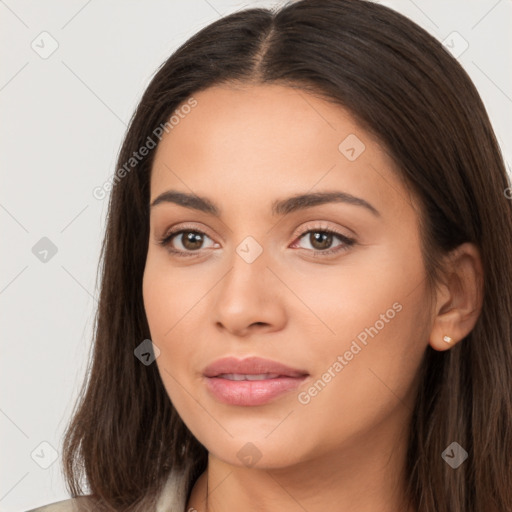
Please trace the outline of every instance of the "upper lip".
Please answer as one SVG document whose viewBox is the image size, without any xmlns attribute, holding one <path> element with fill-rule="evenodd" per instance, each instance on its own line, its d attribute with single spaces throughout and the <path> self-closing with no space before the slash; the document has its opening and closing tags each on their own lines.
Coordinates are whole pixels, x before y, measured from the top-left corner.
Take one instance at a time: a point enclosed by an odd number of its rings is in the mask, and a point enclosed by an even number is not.
<svg viewBox="0 0 512 512">
<path fill-rule="evenodd" d="M 258 357 L 249 357 L 241 360 L 234 357 L 225 357 L 217 360 L 205 367 L 203 374 L 207 377 L 215 377 L 222 374 L 242 374 L 257 375 L 270 373 L 279 374 L 280 376 L 297 377 L 308 375 L 308 371 L 292 368 L 276 361 L 271 360 Z"/>
</svg>

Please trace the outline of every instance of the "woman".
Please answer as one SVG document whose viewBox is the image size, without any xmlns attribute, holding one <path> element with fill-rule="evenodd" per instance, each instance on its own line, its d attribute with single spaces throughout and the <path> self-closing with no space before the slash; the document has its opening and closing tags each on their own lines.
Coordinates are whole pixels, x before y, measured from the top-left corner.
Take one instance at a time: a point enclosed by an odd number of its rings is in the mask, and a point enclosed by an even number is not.
<svg viewBox="0 0 512 512">
<path fill-rule="evenodd" d="M 405 17 L 386 7 L 360 0 L 302 0 L 277 10 L 252 9 L 234 13 L 201 30 L 167 60 L 149 85 L 132 120 L 117 163 L 104 244 L 102 284 L 91 373 L 65 438 L 63 458 L 68 486 L 74 498 L 36 510 L 211 511 L 351 510 L 366 511 L 504 511 L 512 509 L 512 352 L 511 339 L 512 291 L 510 182 L 485 108 L 468 75 L 440 43 Z M 85 494 L 79 480 L 84 477 L 90 490 Z"/>
</svg>

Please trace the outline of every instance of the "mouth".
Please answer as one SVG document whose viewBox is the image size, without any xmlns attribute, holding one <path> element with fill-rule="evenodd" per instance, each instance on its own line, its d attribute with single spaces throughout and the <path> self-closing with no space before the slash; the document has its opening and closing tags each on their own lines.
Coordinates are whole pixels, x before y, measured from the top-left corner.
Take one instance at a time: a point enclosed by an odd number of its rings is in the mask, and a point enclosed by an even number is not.
<svg viewBox="0 0 512 512">
<path fill-rule="evenodd" d="M 247 380 L 251 381 L 262 380 L 273 379 L 281 377 L 286 377 L 275 373 L 259 374 L 238 374 L 233 373 L 229 374 L 221 374 L 214 377 L 226 379 L 234 381 L 242 381 Z"/>
<path fill-rule="evenodd" d="M 215 399 L 225 404 L 243 406 L 250 406 L 263 405 L 280 396 L 297 388 L 310 374 L 304 370 L 295 369 L 277 362 L 265 359 L 253 357 L 241 360 L 231 357 L 218 360 L 206 367 L 203 372 L 206 386 Z"/>
<path fill-rule="evenodd" d="M 287 377 L 301 377 L 309 373 L 304 370 L 291 367 L 279 362 L 258 357 L 249 357 L 241 360 L 231 356 L 219 359 L 210 364 L 203 370 L 203 374 L 207 377 L 232 376 L 244 376 L 248 377 L 255 376 L 259 377 L 264 376 L 268 378 Z M 240 381 L 245 379 L 236 379 Z"/>
</svg>

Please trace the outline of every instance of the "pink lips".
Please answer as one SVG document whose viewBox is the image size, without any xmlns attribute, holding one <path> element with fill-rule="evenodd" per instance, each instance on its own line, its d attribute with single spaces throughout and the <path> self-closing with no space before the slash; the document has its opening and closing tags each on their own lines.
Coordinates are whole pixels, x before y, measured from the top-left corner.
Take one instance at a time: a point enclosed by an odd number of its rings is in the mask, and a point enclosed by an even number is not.
<svg viewBox="0 0 512 512">
<path fill-rule="evenodd" d="M 292 390 L 299 386 L 309 374 L 304 370 L 292 368 L 277 362 L 257 357 L 251 357 L 241 360 L 231 357 L 220 359 L 209 365 L 203 371 L 209 391 L 221 402 L 233 405 L 250 406 L 261 405 L 284 393 Z"/>
<path fill-rule="evenodd" d="M 221 374 L 249 374 L 254 375 L 270 373 L 277 373 L 283 376 L 292 377 L 300 377 L 308 374 L 306 370 L 295 369 L 274 361 L 257 357 L 250 357 L 240 360 L 234 357 L 225 357 L 215 361 L 204 369 L 203 374 L 207 377 L 215 377 Z"/>
</svg>

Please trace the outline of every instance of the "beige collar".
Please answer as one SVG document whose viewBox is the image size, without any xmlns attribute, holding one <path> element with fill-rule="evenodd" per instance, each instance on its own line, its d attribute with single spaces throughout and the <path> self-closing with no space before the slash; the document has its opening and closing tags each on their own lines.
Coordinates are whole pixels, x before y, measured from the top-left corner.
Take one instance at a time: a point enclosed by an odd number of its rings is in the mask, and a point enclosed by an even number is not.
<svg viewBox="0 0 512 512">
<path fill-rule="evenodd" d="M 173 468 L 170 472 L 167 480 L 161 494 L 158 499 L 156 508 L 156 512 L 186 512 L 186 508 L 188 493 L 188 488 L 191 466 L 187 466 L 184 470 L 179 471 Z"/>
</svg>

